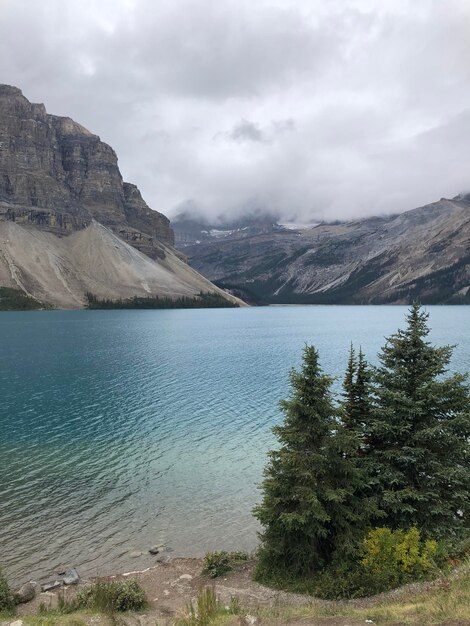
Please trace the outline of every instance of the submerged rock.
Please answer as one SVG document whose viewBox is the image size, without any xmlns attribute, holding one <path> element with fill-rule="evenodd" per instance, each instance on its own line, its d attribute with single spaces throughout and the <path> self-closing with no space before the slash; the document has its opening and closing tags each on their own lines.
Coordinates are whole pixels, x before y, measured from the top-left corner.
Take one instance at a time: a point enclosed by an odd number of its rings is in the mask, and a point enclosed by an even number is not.
<svg viewBox="0 0 470 626">
<path fill-rule="evenodd" d="M 43 592 L 47 592 L 58 588 L 62 586 L 62 580 L 55 580 L 55 581 L 43 584 L 41 587 L 41 591 Z"/>
</svg>

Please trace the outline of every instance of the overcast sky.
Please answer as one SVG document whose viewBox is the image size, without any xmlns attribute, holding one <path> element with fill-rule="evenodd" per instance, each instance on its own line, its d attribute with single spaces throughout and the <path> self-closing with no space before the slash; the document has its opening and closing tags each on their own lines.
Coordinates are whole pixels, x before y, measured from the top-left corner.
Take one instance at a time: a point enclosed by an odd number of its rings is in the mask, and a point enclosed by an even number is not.
<svg viewBox="0 0 470 626">
<path fill-rule="evenodd" d="M 97 134 L 117 151 L 123 177 L 138 185 L 150 206 L 171 216 L 186 207 L 210 215 L 233 215 L 257 207 L 278 212 L 285 219 L 312 220 L 346 218 L 402 211 L 470 189 L 470 1 L 461 0 L 0 0 L 0 82 L 17 85 L 30 100 L 44 103 L 50 113 L 70 116 Z"/>
</svg>

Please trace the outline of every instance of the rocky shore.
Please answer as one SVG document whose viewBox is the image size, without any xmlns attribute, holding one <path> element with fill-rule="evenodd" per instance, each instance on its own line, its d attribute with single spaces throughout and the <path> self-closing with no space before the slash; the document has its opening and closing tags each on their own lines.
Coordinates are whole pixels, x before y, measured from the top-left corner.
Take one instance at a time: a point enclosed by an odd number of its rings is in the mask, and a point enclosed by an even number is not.
<svg viewBox="0 0 470 626">
<path fill-rule="evenodd" d="M 229 626 L 355 626 L 378 623 L 394 626 L 421 626 L 432 623 L 438 626 L 470 626 L 469 595 L 469 567 L 465 565 L 448 576 L 430 583 L 416 583 L 373 597 L 347 601 L 331 601 L 315 599 L 310 596 L 284 592 L 268 588 L 253 581 L 254 561 L 247 561 L 226 574 L 212 580 L 202 574 L 203 558 L 173 558 L 160 555 L 159 562 L 143 570 L 130 571 L 105 577 L 105 580 L 136 580 L 145 591 L 149 604 L 144 612 L 120 614 L 118 621 L 110 621 L 109 616 L 95 613 L 64 614 L 47 612 L 58 606 L 60 595 L 68 601 L 93 579 L 76 579 L 72 572 L 64 573 L 63 579 L 70 573 L 73 579 L 67 586 L 62 579 L 56 588 L 45 590 L 38 584 L 28 583 L 23 586 L 24 599 L 32 598 L 18 606 L 17 614 L 8 620 L 0 620 L 0 626 L 106 626 L 111 623 L 123 626 L 161 626 L 174 624 L 175 619 L 187 614 L 188 602 L 195 603 L 202 588 L 212 587 L 221 606 L 228 608 L 235 599 L 240 612 L 220 621 L 215 620 L 214 624 Z"/>
</svg>

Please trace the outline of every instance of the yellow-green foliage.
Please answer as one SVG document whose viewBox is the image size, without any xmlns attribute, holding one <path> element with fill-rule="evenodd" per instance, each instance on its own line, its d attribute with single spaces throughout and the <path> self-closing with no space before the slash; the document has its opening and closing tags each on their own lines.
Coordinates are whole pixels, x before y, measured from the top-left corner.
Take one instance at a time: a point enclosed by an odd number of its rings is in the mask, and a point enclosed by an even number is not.
<svg viewBox="0 0 470 626">
<path fill-rule="evenodd" d="M 377 528 L 369 532 L 363 543 L 364 553 L 360 562 L 366 576 L 376 580 L 379 585 L 385 589 L 411 581 L 425 579 L 436 570 L 434 560 L 437 550 L 437 542 L 429 539 L 423 541 L 418 528 L 414 527 L 407 531 L 399 530 L 392 531 L 388 528 Z"/>
</svg>

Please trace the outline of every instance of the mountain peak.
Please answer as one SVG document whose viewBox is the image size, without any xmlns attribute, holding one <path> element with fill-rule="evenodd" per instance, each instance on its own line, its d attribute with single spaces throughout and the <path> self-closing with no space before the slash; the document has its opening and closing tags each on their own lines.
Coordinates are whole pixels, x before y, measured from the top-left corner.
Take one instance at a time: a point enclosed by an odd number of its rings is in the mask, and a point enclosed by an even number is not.
<svg viewBox="0 0 470 626">
<path fill-rule="evenodd" d="M 17 87 L 6 84 L 0 84 L 0 97 L 14 97 L 23 96 L 23 95 L 22 91 L 18 88 Z"/>
</svg>

